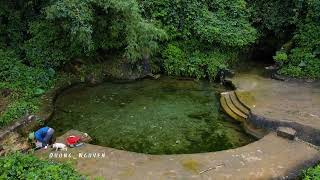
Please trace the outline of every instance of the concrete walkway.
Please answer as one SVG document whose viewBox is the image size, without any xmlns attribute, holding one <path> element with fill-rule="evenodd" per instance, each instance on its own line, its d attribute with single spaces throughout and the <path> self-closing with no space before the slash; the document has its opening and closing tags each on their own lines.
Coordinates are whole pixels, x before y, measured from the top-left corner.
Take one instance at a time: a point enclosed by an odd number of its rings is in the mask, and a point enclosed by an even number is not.
<svg viewBox="0 0 320 180">
<path fill-rule="evenodd" d="M 59 161 L 71 161 L 79 172 L 92 177 L 96 176 L 100 176 L 106 179 L 120 179 L 141 180 L 148 179 L 152 180 L 165 179 L 225 179 L 285 179 L 297 176 L 302 169 L 314 164 L 320 160 L 320 155 L 319 151 L 300 141 L 292 141 L 278 137 L 273 133 L 271 133 L 260 140 L 246 146 L 235 149 L 217 152 L 194 154 L 170 155 L 148 155 L 118 150 L 111 148 L 87 144 L 77 148 L 69 148 L 67 152 L 61 151 L 56 152 L 51 149 L 37 151 L 35 155 L 47 159 L 51 156 L 60 155 L 64 153 L 70 154 L 69 157 L 52 157 L 51 159 Z M 80 135 L 82 133 L 72 130 L 56 140 L 59 142 L 64 142 L 64 138 L 70 135 Z M 93 158 L 89 158 L 89 153 L 100 153 L 100 157 Z"/>
<path fill-rule="evenodd" d="M 237 90 L 250 92 L 255 99 L 254 106 L 251 107 L 251 110 L 261 115 L 270 117 L 271 118 L 298 122 L 315 127 L 320 129 L 320 82 L 311 83 L 295 82 L 287 82 L 275 80 L 269 78 L 265 78 L 261 76 L 254 74 L 249 73 L 247 74 L 237 74 L 231 81 L 237 86 Z"/>
<path fill-rule="evenodd" d="M 311 83 L 299 81 L 280 81 L 264 77 L 258 73 L 249 72 L 242 73 L 237 73 L 236 76 L 231 79 L 233 83 L 236 87 L 238 92 L 244 92 L 245 96 L 239 98 L 242 103 L 249 105 L 252 114 L 251 120 L 257 127 L 264 128 L 274 129 L 278 126 L 288 126 L 294 128 L 297 132 L 299 137 L 306 141 L 314 144 L 320 146 L 320 81 Z"/>
</svg>

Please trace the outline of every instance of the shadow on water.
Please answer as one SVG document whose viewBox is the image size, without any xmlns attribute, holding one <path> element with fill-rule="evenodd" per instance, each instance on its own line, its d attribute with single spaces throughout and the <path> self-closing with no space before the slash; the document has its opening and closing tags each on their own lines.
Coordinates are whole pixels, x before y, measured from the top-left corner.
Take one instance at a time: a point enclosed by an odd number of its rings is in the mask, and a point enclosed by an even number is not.
<svg viewBox="0 0 320 180">
<path fill-rule="evenodd" d="M 168 154 L 193 153 L 217 151 L 242 146 L 252 142 L 255 139 L 245 133 L 239 124 L 235 123 L 220 112 L 220 107 L 218 94 L 225 89 L 221 86 L 204 81 L 187 81 L 170 79 L 166 76 L 158 80 L 144 80 L 133 83 L 113 83 L 107 82 L 95 87 L 84 87 L 80 86 L 71 88 L 65 92 L 57 99 L 55 117 L 47 124 L 56 129 L 57 135 L 60 135 L 71 129 L 74 129 L 86 132 L 92 136 L 95 144 L 131 151 L 153 154 Z"/>
</svg>

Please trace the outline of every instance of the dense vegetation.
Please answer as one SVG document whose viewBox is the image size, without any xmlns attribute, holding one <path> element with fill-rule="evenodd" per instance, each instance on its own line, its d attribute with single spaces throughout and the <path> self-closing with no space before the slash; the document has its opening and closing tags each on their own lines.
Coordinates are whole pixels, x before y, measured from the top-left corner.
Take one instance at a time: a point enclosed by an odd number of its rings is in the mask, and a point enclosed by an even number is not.
<svg viewBox="0 0 320 180">
<path fill-rule="evenodd" d="M 164 1 L 150 0 L 141 1 L 141 8 L 144 16 L 148 19 L 156 20 L 167 33 L 170 39 L 163 46 L 163 50 L 161 54 L 164 61 L 164 66 L 167 73 L 175 75 L 190 76 L 201 78 L 207 77 L 211 78 L 215 77 L 219 68 L 224 68 L 229 63 L 236 59 L 236 55 L 256 39 L 256 31 L 249 21 L 249 13 L 247 10 L 247 5 L 244 0 L 230 1 L 221 0 L 215 1 L 184 0 L 178 1 L 162 0 Z"/>
<path fill-rule="evenodd" d="M 19 0 L 12 0 L 8 1 L 0 0 L 0 89 L 11 91 L 10 104 L 0 116 L 0 127 L 27 112 L 32 112 L 36 110 L 38 105 L 38 97 L 55 84 L 55 78 L 66 65 L 75 60 L 97 59 L 105 54 L 117 54 L 126 62 L 141 71 L 151 71 L 149 67 L 156 65 L 166 73 L 172 75 L 214 79 L 219 69 L 223 69 L 261 45 L 274 49 L 271 55 L 280 67 L 279 73 L 295 77 L 320 78 L 320 44 L 320 2 L 316 0 L 264 0 L 260 1 L 252 0 L 237 0 L 233 1 L 221 0 L 210 1 L 206 0 L 139 0 L 57 0 L 53 1 Z M 269 43 L 264 42 L 270 39 Z"/>
<path fill-rule="evenodd" d="M 276 37 L 272 45 L 276 47 L 278 51 L 274 56 L 274 60 L 280 65 L 280 73 L 283 74 L 295 77 L 320 78 L 320 0 L 271 0 L 273 1 L 264 0 L 260 1 L 250 0 L 252 15 L 252 21 L 254 25 L 259 30 L 261 38 L 270 38 L 270 34 Z"/>
<path fill-rule="evenodd" d="M 74 180 L 79 179 L 86 179 L 80 175 L 73 169 L 69 165 L 56 163 L 42 160 L 30 155 L 25 155 L 18 153 L 14 154 L 3 157 L 0 158 L 0 179 L 12 180 L 21 179 L 19 180 L 34 179 L 50 179 L 55 180 L 70 179 Z"/>
<path fill-rule="evenodd" d="M 317 166 L 310 168 L 304 171 L 302 177 L 303 180 L 310 180 L 319 179 L 320 177 L 320 165 L 317 165 Z"/>
</svg>

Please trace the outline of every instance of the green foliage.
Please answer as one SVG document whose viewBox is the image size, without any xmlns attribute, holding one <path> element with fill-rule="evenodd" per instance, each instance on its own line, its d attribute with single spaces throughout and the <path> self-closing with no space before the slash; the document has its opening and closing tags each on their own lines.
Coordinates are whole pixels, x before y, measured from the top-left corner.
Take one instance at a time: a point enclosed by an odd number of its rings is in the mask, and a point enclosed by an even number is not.
<svg viewBox="0 0 320 180">
<path fill-rule="evenodd" d="M 264 0 L 260 1 L 254 0 L 249 0 L 252 24 L 258 29 L 261 38 L 268 38 L 266 35 L 272 34 L 277 37 L 277 42 L 273 43 L 276 48 L 282 47 L 273 58 L 280 66 L 279 72 L 288 76 L 308 78 L 320 78 L 319 65 L 320 59 L 319 55 L 320 39 L 320 2 L 317 0 Z"/>
<path fill-rule="evenodd" d="M 33 68 L 26 65 L 21 62 L 13 51 L 5 50 L 0 49 L 0 89 L 7 88 L 13 91 L 12 93 L 11 102 L 8 106 L 5 111 L 0 114 L 0 127 L 5 125 L 11 122 L 12 120 L 17 119 L 26 114 L 34 112 L 38 109 L 37 104 L 35 97 L 40 96 L 47 89 L 53 84 L 53 77 L 55 73 L 53 69 L 46 70 L 39 68 Z"/>
<path fill-rule="evenodd" d="M 59 25 L 64 29 L 69 31 L 71 35 L 71 39 L 68 40 L 72 42 L 71 48 L 73 46 L 78 47 L 80 51 L 88 52 L 94 49 L 94 43 L 91 36 L 93 29 L 91 23 L 94 19 L 93 14 L 94 13 L 91 4 L 94 1 L 90 0 L 58 0 L 49 6 L 45 8 L 46 16 L 47 19 L 52 21 L 59 20 Z"/>
<path fill-rule="evenodd" d="M 281 61 L 278 56 L 278 52 L 275 58 L 276 62 L 280 62 L 281 68 L 279 72 L 291 76 L 296 77 L 319 78 L 320 76 L 320 21 L 320 2 L 316 0 L 305 0 L 305 8 L 303 9 L 305 14 L 297 24 L 297 30 L 294 34 L 292 41 L 293 41 L 294 45 L 291 49 L 287 50 L 288 57 L 285 61 Z"/>
<path fill-rule="evenodd" d="M 248 5 L 250 5 L 251 21 L 256 27 L 260 32 L 262 36 L 267 31 L 272 31 L 277 34 L 278 34 L 284 31 L 286 32 L 290 32 L 292 28 L 290 26 L 294 25 L 298 21 L 300 12 L 301 12 L 304 2 L 304 0 L 252 0 L 248 0 Z"/>
<path fill-rule="evenodd" d="M 304 171 L 302 177 L 303 180 L 319 180 L 320 178 L 320 165 L 318 165 L 312 168 L 310 168 Z"/>
<path fill-rule="evenodd" d="M 63 29 L 65 33 L 71 35 L 66 40 L 70 41 L 70 48 L 79 51 L 74 54 L 77 55 L 89 55 L 99 48 L 121 48 L 127 58 L 134 61 L 141 59 L 145 56 L 151 56 L 157 49 L 159 40 L 165 38 L 165 33 L 160 29 L 143 19 L 140 14 L 138 3 L 134 0 L 85 0 L 87 1 L 75 0 L 70 1 L 64 0 L 60 0 L 45 8 L 46 15 L 46 19 L 57 24 L 59 28 Z"/>
<path fill-rule="evenodd" d="M 320 70 L 319 72 L 320 66 L 320 59 L 316 57 L 307 50 L 302 48 L 295 48 L 291 50 L 291 54 L 289 56 L 289 60 L 287 60 L 287 63 L 284 63 L 281 68 L 279 72 L 290 76 L 297 77 L 318 78 L 320 77 Z"/>
<path fill-rule="evenodd" d="M 55 72 L 75 58 L 92 56 L 96 56 L 98 50 L 109 50 L 118 51 L 124 55 L 128 60 L 134 62 L 152 56 L 158 49 L 158 42 L 167 37 L 165 32 L 141 17 L 139 7 L 137 1 L 133 0 L 85 0 L 75 0 L 39 1 L 28 0 L 24 1 L 0 1 L 0 89 L 5 88 L 13 91 L 12 102 L 3 113 L 0 120 L 1 125 L 5 124 L 27 112 L 32 112 L 35 108 L 35 98 L 45 93 L 47 89 L 53 85 L 55 77 Z"/>
<path fill-rule="evenodd" d="M 163 52 L 162 55 L 164 59 L 164 65 L 166 72 L 170 75 L 183 76 L 187 76 L 199 78 L 203 78 L 207 77 L 211 79 L 215 78 L 217 74 L 219 69 L 224 69 L 228 64 L 233 62 L 236 56 L 236 53 L 232 53 L 232 51 L 223 52 L 216 49 L 206 52 L 202 52 L 195 46 L 189 43 L 184 42 L 182 43 L 173 43 L 168 45 Z"/>
<path fill-rule="evenodd" d="M 178 47 L 172 44 L 169 44 L 163 52 L 163 56 L 166 60 L 164 64 L 165 68 L 168 73 L 168 74 L 175 75 L 181 75 L 187 70 L 183 67 L 186 65 L 186 61 L 187 61 L 185 53 Z"/>
<path fill-rule="evenodd" d="M 65 40 L 70 36 L 62 30 L 59 26 L 55 26 L 55 24 L 44 20 L 39 20 L 31 23 L 30 24 L 29 32 L 32 38 L 25 41 L 24 45 L 24 49 L 26 53 L 26 61 L 31 65 L 36 67 L 40 67 L 44 69 L 53 68 L 57 68 L 66 63 L 74 56 L 79 55 L 79 53 L 75 49 L 71 47 L 70 41 Z"/>
<path fill-rule="evenodd" d="M 243 47 L 255 41 L 256 31 L 250 24 L 248 20 L 249 15 L 247 10 L 246 2 L 243 0 L 230 1 L 224 0 L 204 1 L 190 0 L 172 0 L 174 1 L 166 0 L 161 1 L 153 0 L 147 0 L 145 1 L 141 1 L 141 8 L 142 6 L 144 16 L 150 19 L 160 21 L 164 29 L 166 29 L 170 35 L 170 39 L 176 39 L 176 38 L 185 40 L 194 39 L 199 39 L 201 43 L 205 43 L 216 44 L 226 46 Z"/>
<path fill-rule="evenodd" d="M 274 60 L 280 64 L 286 63 L 288 61 L 288 57 L 286 53 L 281 51 L 278 51 L 276 54 L 276 56 L 274 56 Z"/>
<path fill-rule="evenodd" d="M 18 100 L 13 100 L 6 108 L 6 110 L 0 113 L 0 127 L 7 125 L 13 121 L 18 119 L 24 115 L 35 112 L 38 108 L 37 104 L 38 103 L 33 100 L 20 99 Z"/>
<path fill-rule="evenodd" d="M 36 106 L 36 102 L 29 100 L 20 99 L 11 103 L 7 108 L 7 110 L 0 114 L 0 127 L 5 125 L 12 121 L 13 119 L 17 119 L 26 114 L 35 112 L 38 108 L 38 106 Z"/>
<path fill-rule="evenodd" d="M 169 42 L 164 46 L 164 50 L 161 54 L 164 59 L 164 66 L 167 73 L 171 75 L 188 76 L 200 78 L 215 78 L 219 68 L 223 68 L 229 64 L 235 57 L 236 53 L 255 41 L 256 35 L 256 31 L 251 25 L 249 21 L 249 14 L 247 10 L 247 6 L 244 0 L 229 1 L 223 0 L 206 1 L 188 0 L 175 0 L 171 1 L 167 0 L 160 1 L 154 0 L 146 0 L 140 2 L 143 14 L 147 18 L 159 23 L 163 29 L 165 29 L 169 35 Z"/>
<path fill-rule="evenodd" d="M 45 89 L 52 85 L 52 79 L 55 73 L 53 69 L 45 70 L 41 68 L 33 68 L 26 65 L 21 62 L 17 57 L 13 51 L 7 51 L 0 49 L 0 88 L 8 88 L 13 90 L 20 95 L 26 97 L 26 96 L 31 97 L 37 94 L 37 90 L 39 93 L 39 89 Z"/>
<path fill-rule="evenodd" d="M 136 61 L 154 54 L 158 49 L 158 42 L 167 37 L 164 31 L 157 27 L 151 22 L 147 21 L 141 17 L 139 7 L 137 1 L 133 0 L 70 0 L 46 1 L 41 2 L 29 0 L 27 1 L 14 1 L 10 3 L 0 2 L 1 6 L 0 10 L 1 22 L 0 47 L 6 48 L 11 46 L 17 53 L 18 57 L 33 66 L 38 66 L 46 68 L 58 68 L 73 58 L 96 55 L 96 50 L 114 50 L 122 52 L 125 57 L 132 61 Z"/>
<path fill-rule="evenodd" d="M 302 69 L 301 68 L 301 67 L 290 65 L 289 65 L 285 67 L 280 68 L 282 69 L 278 71 L 282 74 L 288 75 L 294 77 L 300 77 L 303 73 Z"/>
<path fill-rule="evenodd" d="M 47 179 L 54 180 L 69 179 L 74 180 L 79 179 L 85 179 L 68 165 L 55 163 L 48 161 L 41 160 L 37 158 L 30 155 L 24 155 L 20 153 L 16 153 L 11 155 L 0 158 L 0 179 L 14 180 L 19 179 L 23 180 L 26 179 Z"/>
</svg>

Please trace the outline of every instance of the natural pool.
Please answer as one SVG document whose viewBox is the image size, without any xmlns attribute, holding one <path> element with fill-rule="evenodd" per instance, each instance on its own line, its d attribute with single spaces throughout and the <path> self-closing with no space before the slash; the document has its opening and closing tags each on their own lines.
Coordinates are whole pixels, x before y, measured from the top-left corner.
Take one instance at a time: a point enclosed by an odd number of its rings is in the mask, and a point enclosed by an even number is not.
<svg viewBox="0 0 320 180">
<path fill-rule="evenodd" d="M 87 133 L 94 138 L 94 143 L 100 145 L 125 150 L 153 154 L 169 154 L 190 153 L 209 152 L 222 150 L 242 146 L 254 141 L 254 138 L 245 133 L 240 124 L 234 122 L 220 112 L 219 99 L 219 92 L 225 90 L 222 86 L 204 81 L 196 81 L 176 80 L 164 77 L 157 80 L 144 80 L 131 83 L 115 83 L 107 82 L 95 87 L 85 87 L 81 85 L 71 88 L 60 95 L 56 102 L 56 110 L 55 115 L 48 125 L 54 128 L 58 136 L 70 129 L 75 129 Z"/>
</svg>

